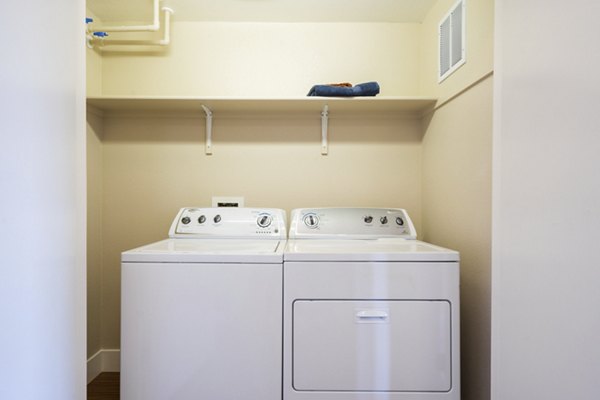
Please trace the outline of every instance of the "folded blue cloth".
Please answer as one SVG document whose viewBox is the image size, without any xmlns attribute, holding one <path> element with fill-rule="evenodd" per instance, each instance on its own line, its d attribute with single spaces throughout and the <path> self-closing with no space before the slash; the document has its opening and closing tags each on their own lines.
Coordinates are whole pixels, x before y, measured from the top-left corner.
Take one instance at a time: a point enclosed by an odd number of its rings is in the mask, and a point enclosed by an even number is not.
<svg viewBox="0 0 600 400">
<path fill-rule="evenodd" d="M 347 97 L 370 96 L 374 96 L 378 94 L 380 90 L 379 84 L 376 82 L 369 82 L 358 84 L 352 87 L 348 87 L 327 85 L 316 85 L 311 88 L 307 96 L 337 97 Z"/>
</svg>

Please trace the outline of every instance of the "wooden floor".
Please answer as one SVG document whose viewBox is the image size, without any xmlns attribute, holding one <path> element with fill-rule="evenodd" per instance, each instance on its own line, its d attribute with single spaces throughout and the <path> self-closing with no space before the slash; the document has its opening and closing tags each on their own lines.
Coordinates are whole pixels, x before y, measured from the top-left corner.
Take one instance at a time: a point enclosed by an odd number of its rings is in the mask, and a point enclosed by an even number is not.
<svg viewBox="0 0 600 400">
<path fill-rule="evenodd" d="M 117 372 L 103 372 L 91 382 L 87 386 L 87 400 L 120 400 L 120 395 L 119 387 L 120 383 L 120 374 Z"/>
</svg>

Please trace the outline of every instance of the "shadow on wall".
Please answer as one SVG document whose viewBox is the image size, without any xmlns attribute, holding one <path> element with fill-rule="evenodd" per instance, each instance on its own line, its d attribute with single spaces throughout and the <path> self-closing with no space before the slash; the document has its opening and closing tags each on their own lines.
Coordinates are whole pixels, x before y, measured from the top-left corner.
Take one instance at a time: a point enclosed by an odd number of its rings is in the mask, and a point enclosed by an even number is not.
<svg viewBox="0 0 600 400">
<path fill-rule="evenodd" d="M 213 142 L 218 143 L 302 143 L 306 144 L 315 143 L 318 147 L 321 137 L 320 115 L 315 116 L 295 117 L 265 117 L 257 116 L 245 117 L 235 116 L 213 117 Z M 188 114 L 173 116 L 154 116 L 134 115 L 112 116 L 104 118 L 105 130 L 103 142 L 152 142 L 177 143 L 185 142 L 196 143 L 203 142 L 205 135 L 205 118 Z M 367 144 L 379 143 L 410 144 L 418 145 L 421 141 L 420 123 L 419 119 L 392 117 L 372 118 L 347 117 L 331 117 L 329 121 L 329 140 L 333 142 Z"/>
</svg>

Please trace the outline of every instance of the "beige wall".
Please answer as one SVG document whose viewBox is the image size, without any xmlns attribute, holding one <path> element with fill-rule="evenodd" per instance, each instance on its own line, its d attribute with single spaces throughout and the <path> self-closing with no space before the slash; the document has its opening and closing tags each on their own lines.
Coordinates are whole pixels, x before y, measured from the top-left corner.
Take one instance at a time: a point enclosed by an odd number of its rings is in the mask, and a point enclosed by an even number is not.
<svg viewBox="0 0 600 400">
<path fill-rule="evenodd" d="M 87 114 L 86 154 L 87 172 L 87 237 L 86 241 L 87 251 L 87 358 L 91 357 L 103 347 L 101 334 L 102 318 L 102 180 L 102 137 L 103 119 L 100 112 L 88 109 Z M 86 90 L 87 96 L 100 96 L 102 91 L 102 58 L 100 53 L 92 49 L 86 48 Z M 90 10 L 86 10 L 86 16 L 93 18 L 96 23 L 98 19 Z"/>
<path fill-rule="evenodd" d="M 97 351 L 95 337 L 101 337 L 102 349 L 118 348 L 120 296 L 119 254 L 121 250 L 164 237 L 177 208 L 187 205 L 210 206 L 212 195 L 242 195 L 248 206 L 274 206 L 289 209 L 302 206 L 364 205 L 369 206 L 402 206 L 410 209 L 418 227 L 420 222 L 420 133 L 417 121 L 353 118 L 330 119 L 331 152 L 328 157 L 321 157 L 319 143 L 320 125 L 319 118 L 295 119 L 272 115 L 267 119 L 214 118 L 215 154 L 207 158 L 203 152 L 204 118 L 105 118 L 107 132 L 103 140 L 103 210 L 101 228 L 91 224 L 90 229 L 103 229 L 103 241 L 91 243 L 92 249 L 102 246 L 102 273 L 92 287 L 101 281 L 101 323 L 90 321 L 90 353 Z M 163 53 L 120 53 L 88 51 L 88 95 L 178 95 L 280 97 L 304 96 L 312 84 L 339 81 L 362 82 L 376 79 L 382 87 L 382 95 L 418 95 L 418 24 L 290 24 L 174 23 L 172 45 Z M 128 223 L 139 204 L 144 204 L 152 218 L 145 217 L 131 229 Z M 130 163 L 149 154 L 153 155 L 140 170 Z M 89 309 L 90 320 L 97 318 L 97 309 Z M 121 179 L 131 175 L 135 177 L 125 185 Z"/>
<path fill-rule="evenodd" d="M 441 103 L 458 93 L 493 70 L 494 0 L 466 0 L 466 63 L 442 82 L 438 84 L 438 26 L 441 20 L 456 2 L 456 0 L 439 0 L 430 11 L 421 26 L 420 44 L 419 83 L 419 91 L 421 95 L 437 97 Z"/>
<path fill-rule="evenodd" d="M 87 96 L 100 96 L 102 93 L 102 63 L 103 63 L 101 54 L 98 50 L 86 48 L 86 90 Z M 93 18 L 95 23 L 102 23 L 89 9 L 86 12 L 87 17 Z"/>
<path fill-rule="evenodd" d="M 399 117 L 369 118 L 357 116 L 330 119 L 330 155 L 320 156 L 320 119 L 281 115 L 214 118 L 214 155 L 204 155 L 204 118 L 161 115 L 125 115 L 104 117 L 103 158 L 103 263 L 102 348 L 119 348 L 120 275 L 119 256 L 123 250 L 164 238 L 169 225 L 179 206 L 208 206 L 213 195 L 245 196 L 246 206 L 291 208 L 309 206 L 400 206 L 408 209 L 417 226 L 419 237 L 461 251 L 462 297 L 463 400 L 489 400 L 490 190 L 493 0 L 467 2 L 467 63 L 441 84 L 437 83 L 437 24 L 455 1 L 439 0 L 422 24 L 270 24 L 174 23 L 172 47 L 162 53 L 104 53 L 102 59 L 102 90 L 104 95 L 179 95 L 257 97 L 302 97 L 313 83 L 378 80 L 382 87 L 382 95 L 423 95 L 440 97 L 441 107 L 422 121 Z"/>
<path fill-rule="evenodd" d="M 88 358 L 93 355 L 103 347 L 101 334 L 102 318 L 102 261 L 103 257 L 102 238 L 102 221 L 103 189 L 102 177 L 103 173 L 102 146 L 103 118 L 92 110 L 88 110 L 87 115 L 87 197 L 87 354 Z"/>
<path fill-rule="evenodd" d="M 367 81 L 379 81 L 382 95 L 418 95 L 419 24 L 287 23 L 204 23 L 178 22 L 173 24 L 172 45 L 162 53 L 123 53 L 105 52 L 103 60 L 103 95 L 184 95 L 254 97 L 281 97 L 304 96 L 313 84 L 348 81 L 354 84 Z"/>
<path fill-rule="evenodd" d="M 491 204 L 491 144 L 492 122 L 492 77 L 484 81 L 437 111 L 425 121 L 425 135 L 423 141 L 423 199 L 422 204 L 424 240 L 458 250 L 461 256 L 461 336 L 462 386 L 463 400 L 489 400 L 490 344 Z"/>
<path fill-rule="evenodd" d="M 491 260 L 491 189 L 493 48 L 494 0 L 466 1 L 466 63 L 441 83 L 438 83 L 438 24 L 456 2 L 455 0 L 440 0 L 428 14 L 421 28 L 420 65 L 420 92 L 438 98 L 438 108 L 424 120 L 422 202 L 424 240 L 461 251 L 461 367 L 463 400 L 485 400 L 490 398 L 490 338 Z"/>
<path fill-rule="evenodd" d="M 419 229 L 421 222 L 420 168 L 421 162 L 421 136 L 419 119 L 365 119 L 361 118 L 331 119 L 329 156 L 320 155 L 320 122 L 319 118 L 303 119 L 249 119 L 233 118 L 215 120 L 213 156 L 204 155 L 204 118 L 173 118 L 152 116 L 106 117 L 103 144 L 104 179 L 103 238 L 104 245 L 103 276 L 103 347 L 119 348 L 120 251 L 165 238 L 172 219 L 181 206 L 210 206 L 212 195 L 237 195 L 245 197 L 246 206 L 283 208 L 287 210 L 303 206 L 402 206 L 409 210 Z"/>
</svg>

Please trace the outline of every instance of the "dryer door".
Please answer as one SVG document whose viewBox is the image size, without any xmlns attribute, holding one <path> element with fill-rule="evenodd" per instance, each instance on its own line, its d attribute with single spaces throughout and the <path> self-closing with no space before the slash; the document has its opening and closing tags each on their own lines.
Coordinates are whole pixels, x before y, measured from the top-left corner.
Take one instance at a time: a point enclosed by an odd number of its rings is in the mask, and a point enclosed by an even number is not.
<svg viewBox="0 0 600 400">
<path fill-rule="evenodd" d="M 446 300 L 296 300 L 293 304 L 293 336 L 292 341 L 293 387 L 296 391 L 375 392 L 446 392 L 451 390 L 451 305 Z"/>
</svg>

